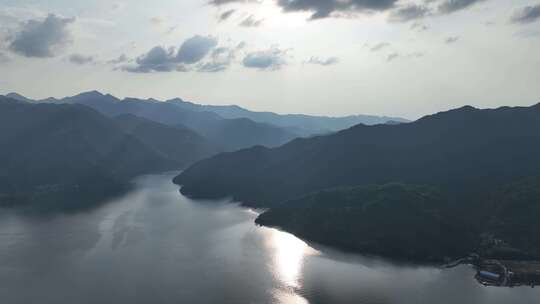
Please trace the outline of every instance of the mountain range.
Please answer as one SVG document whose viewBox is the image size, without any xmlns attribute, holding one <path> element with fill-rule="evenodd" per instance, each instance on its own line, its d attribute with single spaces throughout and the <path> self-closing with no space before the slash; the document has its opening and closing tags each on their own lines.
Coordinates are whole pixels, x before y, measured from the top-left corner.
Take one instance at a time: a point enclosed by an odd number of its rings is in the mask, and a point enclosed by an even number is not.
<svg viewBox="0 0 540 304">
<path fill-rule="evenodd" d="M 204 137 L 183 126 L 171 126 L 130 114 L 123 114 L 113 117 L 109 117 L 85 105 L 74 103 L 31 103 L 0 96 L 0 168 L 0 206 L 29 206 L 35 209 L 55 210 L 74 209 L 91 206 L 108 197 L 126 190 L 129 186 L 130 179 L 141 174 L 182 169 L 196 161 L 220 152 L 219 148 Z"/>
<path fill-rule="evenodd" d="M 183 185 L 182 192 L 195 196 L 233 196 L 242 201 L 256 204 L 269 205 L 314 191 L 337 186 L 352 186 L 374 183 L 402 182 L 416 184 L 431 184 L 461 192 L 476 191 L 477 187 L 487 188 L 538 172 L 540 168 L 540 118 L 540 104 L 530 107 L 522 107 L 481 110 L 469 106 L 424 117 L 412 123 L 394 125 L 356 126 L 331 135 L 296 139 L 281 147 L 273 148 L 259 146 L 231 153 L 221 154 L 198 163 L 183 172 L 175 181 Z M 214 169 L 219 167 L 219 175 Z"/>
<path fill-rule="evenodd" d="M 91 107 L 104 114 L 112 117 L 122 114 L 130 114 L 168 125 L 186 127 L 207 138 L 225 151 L 231 151 L 258 145 L 273 147 L 283 144 L 297 137 L 304 137 L 333 132 L 361 123 L 368 124 L 407 122 L 407 120 L 400 118 L 362 115 L 342 117 L 330 117 L 299 115 L 283 115 L 267 112 L 253 112 L 237 106 L 219 106 L 199 105 L 176 98 L 164 102 L 153 99 L 126 98 L 121 100 L 111 95 L 92 91 L 61 99 L 49 98 L 38 100 L 33 100 L 16 93 L 9 93 L 5 97 L 33 103 L 69 103 L 81 104 Z"/>
<path fill-rule="evenodd" d="M 198 106 L 177 99 L 165 102 L 150 99 L 144 100 L 133 98 L 120 99 L 93 91 L 59 99 L 53 98 L 33 100 L 16 93 L 0 96 L 0 143 L 3 149 L 0 153 L 0 164 L 4 169 L 0 174 L 0 206 L 37 204 L 51 209 L 55 205 L 61 208 L 91 205 L 91 203 L 126 188 L 130 179 L 139 174 L 162 171 L 183 169 L 194 162 L 224 151 L 231 151 L 256 145 L 277 146 L 298 136 L 290 130 L 296 127 L 281 127 L 265 122 L 257 122 L 245 117 L 224 118 L 213 112 L 211 106 Z M 232 106 L 247 114 L 257 114 L 241 108 Z M 229 107 L 215 107 L 216 111 Z M 314 116 L 313 120 L 326 120 Z"/>
<path fill-rule="evenodd" d="M 202 112 L 212 112 L 217 114 L 226 119 L 246 118 L 256 122 L 270 124 L 284 128 L 300 136 L 309 136 L 330 133 L 342 130 L 358 124 L 371 125 L 391 123 L 405 123 L 410 121 L 397 117 L 393 117 L 366 115 L 353 115 L 342 117 L 314 116 L 299 114 L 278 114 L 271 112 L 254 112 L 235 105 L 222 106 L 210 105 L 201 105 L 193 103 L 177 98 L 166 101 L 188 110 Z"/>
<path fill-rule="evenodd" d="M 183 162 L 168 158 L 156 148 L 141 141 L 139 135 L 124 131 L 125 121 L 115 121 L 85 106 L 65 104 L 30 104 L 0 96 L 0 168 L 0 206 L 30 205 L 35 203 L 48 208 L 67 206 L 73 208 L 92 204 L 109 195 L 120 192 L 128 186 L 127 181 L 136 175 L 182 167 Z"/>
<path fill-rule="evenodd" d="M 209 106 L 193 104 L 179 99 L 164 101 L 129 98 L 121 99 L 94 91 L 60 99 L 31 100 L 15 93 L 0 97 L 0 188 L 0 206 L 32 206 L 42 210 L 73 209 L 91 206 L 129 188 L 131 179 L 139 174 L 184 169 L 174 180 L 185 195 L 197 198 L 231 197 L 245 205 L 265 209 L 256 220 L 257 224 L 284 229 L 308 241 L 359 252 L 401 259 L 438 262 L 475 252 L 486 257 L 521 259 L 540 259 L 540 238 L 536 232 L 540 228 L 536 216 L 540 210 L 540 106 L 479 109 L 467 106 L 426 116 L 414 122 L 382 117 L 370 121 L 364 116 L 337 118 L 253 112 L 234 106 Z M 338 130 L 362 119 L 366 122 Z"/>
<path fill-rule="evenodd" d="M 514 224 L 522 222 L 531 223 L 530 216 L 537 208 L 540 198 L 536 176 L 540 176 L 540 104 L 529 107 L 506 107 L 482 110 L 468 106 L 424 117 L 414 122 L 404 124 L 358 125 L 334 134 L 296 139 L 275 149 L 259 146 L 230 153 L 220 154 L 196 163 L 174 179 L 185 195 L 201 198 L 231 197 L 249 206 L 271 209 L 260 216 L 258 223 L 283 228 L 313 241 L 383 255 L 391 253 L 376 248 L 388 248 L 390 240 L 401 235 L 400 242 L 409 243 L 408 253 L 401 252 L 402 257 L 428 257 L 435 260 L 444 258 L 441 253 L 454 254 L 477 251 L 498 255 L 509 252 L 514 256 L 540 255 L 540 246 L 533 247 L 529 244 L 540 244 L 540 239 L 530 233 L 517 234 L 526 228 Z M 456 240 L 455 234 L 461 242 L 454 242 L 455 251 L 433 250 L 428 256 L 412 232 L 415 226 L 398 224 L 408 222 L 406 218 L 392 220 L 394 212 L 408 218 L 410 223 L 431 213 L 430 223 L 420 227 L 438 232 L 429 239 Z M 400 211 L 407 205 L 408 197 L 422 197 L 424 192 L 433 197 L 430 193 L 439 193 L 441 198 L 429 203 L 429 210 L 417 204 L 407 212 Z M 369 218 L 371 231 L 382 230 L 386 236 L 363 238 L 365 226 L 359 222 Z M 399 192 L 389 192 L 382 186 L 395 183 L 403 185 Z M 512 202 L 521 202 L 512 213 L 502 212 Z M 372 213 L 367 206 L 377 206 L 387 211 Z M 430 245 L 440 248 L 448 246 L 441 241 Z M 491 243 L 499 244 L 495 251 L 488 248 Z M 337 236 L 344 229 L 348 232 L 346 237 Z M 425 187 L 435 190 L 417 191 L 418 187 Z M 340 206 L 341 197 L 346 197 L 346 204 Z M 499 189 L 508 189 L 503 196 Z"/>
</svg>

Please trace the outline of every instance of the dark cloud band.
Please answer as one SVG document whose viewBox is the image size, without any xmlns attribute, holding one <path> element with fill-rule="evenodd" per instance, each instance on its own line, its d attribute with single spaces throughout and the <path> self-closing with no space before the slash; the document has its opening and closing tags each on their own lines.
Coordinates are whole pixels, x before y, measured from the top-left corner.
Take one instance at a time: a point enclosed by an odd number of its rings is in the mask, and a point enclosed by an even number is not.
<svg viewBox="0 0 540 304">
<path fill-rule="evenodd" d="M 540 4 L 537 4 L 539 5 L 525 7 L 515 12 L 511 20 L 514 23 L 519 23 L 523 24 L 530 23 L 534 22 L 540 19 Z"/>
</svg>

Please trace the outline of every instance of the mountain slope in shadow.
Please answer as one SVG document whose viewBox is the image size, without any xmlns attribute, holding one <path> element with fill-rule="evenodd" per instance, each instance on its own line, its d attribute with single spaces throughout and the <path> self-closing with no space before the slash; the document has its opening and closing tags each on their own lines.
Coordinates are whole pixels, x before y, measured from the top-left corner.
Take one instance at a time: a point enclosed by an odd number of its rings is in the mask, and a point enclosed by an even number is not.
<svg viewBox="0 0 540 304">
<path fill-rule="evenodd" d="M 465 107 L 428 116 L 411 123 L 395 125 L 356 126 L 332 135 L 296 140 L 277 148 L 257 147 L 220 155 L 197 163 L 185 171 L 175 179 L 176 183 L 183 185 L 182 192 L 195 197 L 212 197 L 231 196 L 248 204 L 268 206 L 314 191 L 339 186 L 350 186 L 396 182 L 433 185 L 459 193 L 479 192 L 540 171 L 540 166 L 540 114 L 540 105 L 529 107 L 503 108 L 491 110 L 481 110 L 470 107 Z"/>
<path fill-rule="evenodd" d="M 130 179 L 139 174 L 169 170 L 180 167 L 177 162 L 164 156 L 152 147 L 142 142 L 134 136 L 127 133 L 112 120 L 85 106 L 79 105 L 30 104 L 0 96 L 0 168 L 0 206 L 31 204 L 35 203 L 47 208 L 75 208 L 93 204 L 100 199 L 125 189 Z"/>
<path fill-rule="evenodd" d="M 205 138 L 196 133 L 190 129 L 181 126 L 175 127 L 162 124 L 130 114 L 123 114 L 113 118 L 114 122 L 127 134 L 131 135 L 160 153 L 164 157 L 174 161 L 178 164 L 178 168 L 183 168 L 196 161 L 218 153 L 219 149 Z"/>
</svg>

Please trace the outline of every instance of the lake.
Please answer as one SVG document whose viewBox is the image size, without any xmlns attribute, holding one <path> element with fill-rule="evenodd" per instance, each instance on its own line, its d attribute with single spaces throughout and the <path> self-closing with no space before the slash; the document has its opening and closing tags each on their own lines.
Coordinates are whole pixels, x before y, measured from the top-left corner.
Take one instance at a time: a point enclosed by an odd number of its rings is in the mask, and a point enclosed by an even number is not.
<svg viewBox="0 0 540 304">
<path fill-rule="evenodd" d="M 465 266 L 444 270 L 432 267 L 396 264 L 384 260 L 343 253 L 324 247 L 313 248 L 301 240 L 287 233 L 255 225 L 256 212 L 225 200 L 215 201 L 196 201 L 182 196 L 171 180 L 174 173 L 139 177 L 134 190 L 95 209 L 72 214 L 23 215 L 13 211 L 0 210 L 0 302 L 4 304 L 19 303 L 249 303 L 354 303 L 358 304 L 415 303 L 540 303 L 540 289 L 527 287 L 511 288 L 484 287 L 475 281 L 473 267 Z"/>
</svg>

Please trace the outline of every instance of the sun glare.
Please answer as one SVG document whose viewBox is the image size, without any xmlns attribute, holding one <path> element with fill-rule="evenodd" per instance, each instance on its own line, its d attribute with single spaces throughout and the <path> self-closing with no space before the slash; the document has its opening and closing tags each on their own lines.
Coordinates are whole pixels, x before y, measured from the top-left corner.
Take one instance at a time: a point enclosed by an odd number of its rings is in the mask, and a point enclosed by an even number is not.
<svg viewBox="0 0 540 304">
<path fill-rule="evenodd" d="M 301 284 L 301 272 L 305 257 L 309 255 L 317 254 L 318 252 L 307 245 L 306 243 L 292 235 L 275 229 L 271 229 L 271 236 L 269 239 L 270 247 L 274 249 L 273 266 L 275 276 L 286 288 L 299 288 Z"/>
</svg>

